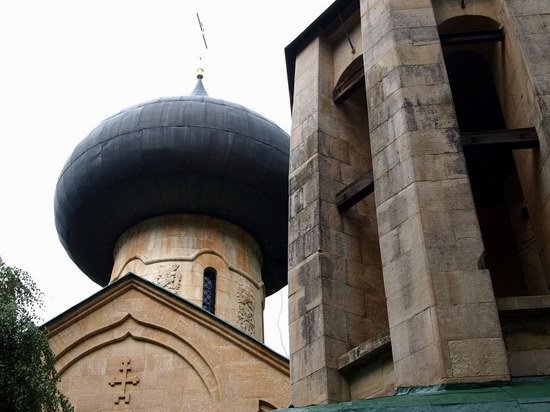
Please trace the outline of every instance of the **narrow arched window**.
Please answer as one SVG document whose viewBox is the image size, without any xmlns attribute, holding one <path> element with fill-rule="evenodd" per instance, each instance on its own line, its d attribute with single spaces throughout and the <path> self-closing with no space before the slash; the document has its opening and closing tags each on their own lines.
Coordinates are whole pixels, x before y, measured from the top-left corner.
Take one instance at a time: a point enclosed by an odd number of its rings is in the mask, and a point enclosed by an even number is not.
<svg viewBox="0 0 550 412">
<path fill-rule="evenodd" d="M 204 270 L 203 287 L 203 299 L 202 308 L 214 314 L 215 312 L 215 306 L 216 284 L 216 270 L 209 267 Z"/>
</svg>

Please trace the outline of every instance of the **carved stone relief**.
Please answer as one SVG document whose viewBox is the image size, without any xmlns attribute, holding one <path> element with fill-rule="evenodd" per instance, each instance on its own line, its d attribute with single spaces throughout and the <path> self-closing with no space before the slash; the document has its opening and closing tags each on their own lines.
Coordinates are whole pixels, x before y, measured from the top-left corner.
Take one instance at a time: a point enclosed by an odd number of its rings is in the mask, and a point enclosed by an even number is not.
<svg viewBox="0 0 550 412">
<path fill-rule="evenodd" d="M 175 293 L 179 291 L 182 277 L 181 273 L 178 273 L 178 269 L 180 268 L 180 264 L 171 264 L 168 268 L 164 265 L 160 265 L 158 274 L 156 278 L 156 283 L 162 287 L 167 289 Z"/>
<path fill-rule="evenodd" d="M 139 383 L 140 379 L 138 376 L 132 377 L 128 376 L 128 374 L 131 370 L 130 363 L 130 358 L 126 358 L 126 360 L 122 361 L 122 365 L 119 369 L 120 373 L 118 377 L 113 377 L 109 384 L 112 388 L 116 385 L 121 385 L 121 389 L 122 391 L 116 394 L 114 402 L 115 404 L 119 404 L 122 399 L 126 405 L 130 403 L 130 394 L 126 392 L 126 388 L 127 384 L 131 384 L 135 386 Z"/>
<path fill-rule="evenodd" d="M 245 288 L 241 287 L 238 291 L 238 313 L 237 326 L 244 332 L 251 335 L 255 335 L 255 327 L 254 316 L 255 308 L 254 297 L 251 291 Z"/>
</svg>

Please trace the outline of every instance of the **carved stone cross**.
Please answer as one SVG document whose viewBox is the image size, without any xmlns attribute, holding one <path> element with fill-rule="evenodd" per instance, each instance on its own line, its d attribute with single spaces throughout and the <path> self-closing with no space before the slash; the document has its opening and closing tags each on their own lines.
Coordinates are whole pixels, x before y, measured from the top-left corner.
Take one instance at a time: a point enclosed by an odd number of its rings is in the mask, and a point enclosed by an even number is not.
<svg viewBox="0 0 550 412">
<path fill-rule="evenodd" d="M 131 384 L 135 386 L 139 383 L 139 377 L 130 378 L 127 373 L 131 371 L 130 363 L 130 359 L 128 358 L 122 362 L 122 367 L 118 368 L 121 373 L 119 377 L 114 377 L 109 383 L 110 386 L 113 387 L 119 383 L 122 387 L 122 392 L 116 394 L 114 403 L 119 404 L 120 400 L 124 400 L 125 404 L 130 404 L 130 394 L 126 392 L 126 385 Z"/>
</svg>

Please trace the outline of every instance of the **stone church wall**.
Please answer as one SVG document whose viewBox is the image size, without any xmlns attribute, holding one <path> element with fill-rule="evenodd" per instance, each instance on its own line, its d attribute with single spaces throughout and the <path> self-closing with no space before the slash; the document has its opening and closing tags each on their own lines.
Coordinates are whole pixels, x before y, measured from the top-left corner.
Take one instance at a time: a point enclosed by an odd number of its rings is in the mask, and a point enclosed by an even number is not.
<svg viewBox="0 0 550 412">
<path fill-rule="evenodd" d="M 283 359 L 252 339 L 204 311 L 130 275 L 110 286 L 72 310 L 69 315 L 55 319 L 47 325 L 50 344 L 56 356 L 56 364 L 61 376 L 60 390 L 67 396 L 78 411 L 155 410 L 196 411 L 234 410 L 255 412 L 269 405 L 284 407 L 289 405 L 288 380 L 288 364 Z"/>
<path fill-rule="evenodd" d="M 340 106 L 332 104 L 332 90 L 341 80 L 352 74 L 354 65 L 361 69 L 362 42 L 358 23 L 350 34 L 355 51 L 350 53 L 350 45 L 342 30 L 336 30 L 311 42 L 297 55 L 291 140 L 289 246 L 289 311 L 293 396 L 298 404 L 313 400 L 317 403 L 349 398 L 349 382 L 338 369 L 338 359 L 349 351 L 388 329 L 378 238 L 378 228 L 374 196 L 369 197 L 345 212 L 338 209 L 335 199 L 338 192 L 372 169 L 366 96 L 364 88 Z M 381 388 L 369 389 L 364 394 L 379 392 Z M 359 16 L 357 12 L 352 18 L 359 23 Z"/>
</svg>

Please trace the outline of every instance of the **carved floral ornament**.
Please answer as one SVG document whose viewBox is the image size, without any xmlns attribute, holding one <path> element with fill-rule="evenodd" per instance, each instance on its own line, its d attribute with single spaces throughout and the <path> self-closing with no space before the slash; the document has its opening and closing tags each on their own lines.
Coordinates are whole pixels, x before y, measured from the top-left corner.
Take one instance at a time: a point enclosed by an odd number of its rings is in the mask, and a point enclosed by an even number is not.
<svg viewBox="0 0 550 412">
<path fill-rule="evenodd" d="M 168 268 L 164 265 L 160 265 L 158 273 L 156 277 L 156 282 L 158 285 L 175 293 L 179 291 L 181 284 L 182 275 L 178 271 L 181 265 L 177 264 L 171 264 Z"/>
<path fill-rule="evenodd" d="M 242 287 L 239 288 L 237 296 L 238 300 L 238 313 L 237 326 L 244 332 L 251 335 L 255 335 L 255 325 L 254 318 L 255 306 L 253 293 L 247 288 Z"/>
</svg>

